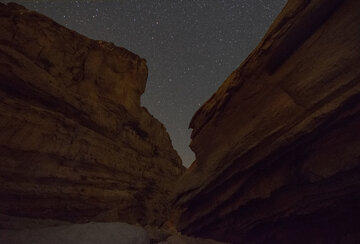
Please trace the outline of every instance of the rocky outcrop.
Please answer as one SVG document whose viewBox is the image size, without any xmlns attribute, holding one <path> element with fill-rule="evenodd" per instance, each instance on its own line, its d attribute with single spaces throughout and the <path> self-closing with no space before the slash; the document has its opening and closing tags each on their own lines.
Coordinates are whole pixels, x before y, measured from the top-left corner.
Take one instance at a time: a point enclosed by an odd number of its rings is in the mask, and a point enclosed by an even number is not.
<svg viewBox="0 0 360 244">
<path fill-rule="evenodd" d="M 214 95 L 208 100 L 194 116 L 190 126 L 193 130 L 191 147 L 196 154 L 196 160 L 180 180 L 174 203 L 182 212 L 172 217 L 183 234 L 237 243 L 255 244 L 270 243 L 284 244 L 289 243 L 358 243 L 360 239 L 360 41 L 360 2 L 353 0 L 316 0 L 310 1 L 290 0 L 272 25 L 259 45 L 241 65 L 227 79 Z"/>
<path fill-rule="evenodd" d="M 63 27 L 46 17 L 14 4 L 0 5 L 0 213 L 7 215 L 40 218 L 50 218 L 78 222 L 93 220 L 100 221 L 121 221 L 133 223 L 159 224 L 167 213 L 166 198 L 175 181 L 183 172 L 184 168 L 179 157 L 172 147 L 170 139 L 163 125 L 140 106 L 140 97 L 145 88 L 147 76 L 146 61 L 125 49 L 106 42 L 91 40 Z"/>
</svg>

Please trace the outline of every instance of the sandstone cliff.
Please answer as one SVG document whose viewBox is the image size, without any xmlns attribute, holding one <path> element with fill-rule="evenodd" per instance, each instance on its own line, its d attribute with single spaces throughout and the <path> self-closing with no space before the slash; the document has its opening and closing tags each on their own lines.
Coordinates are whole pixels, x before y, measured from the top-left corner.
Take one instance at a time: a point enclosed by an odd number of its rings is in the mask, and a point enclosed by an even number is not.
<svg viewBox="0 0 360 244">
<path fill-rule="evenodd" d="M 59 219 L 79 222 L 92 220 L 105 221 L 123 221 L 155 224 L 161 222 L 167 211 L 166 197 L 173 184 L 184 170 L 180 159 L 173 147 L 164 126 L 144 108 L 140 106 L 140 96 L 144 91 L 148 72 L 145 60 L 123 48 L 117 47 L 111 43 L 91 40 L 63 27 L 46 17 L 14 4 L 0 4 L 0 213 L 7 215 Z"/>
<path fill-rule="evenodd" d="M 182 212 L 177 220 L 179 230 L 186 234 L 236 243 L 275 243 L 279 244 L 296 243 L 358 243 L 360 239 L 360 42 L 360 0 L 314 0 L 310 1 L 290 0 L 272 25 L 259 45 L 240 66 L 232 73 L 218 90 L 200 109 L 194 116 L 190 126 L 193 130 L 191 147 L 196 154 L 196 160 L 180 180 L 174 203 Z"/>
</svg>

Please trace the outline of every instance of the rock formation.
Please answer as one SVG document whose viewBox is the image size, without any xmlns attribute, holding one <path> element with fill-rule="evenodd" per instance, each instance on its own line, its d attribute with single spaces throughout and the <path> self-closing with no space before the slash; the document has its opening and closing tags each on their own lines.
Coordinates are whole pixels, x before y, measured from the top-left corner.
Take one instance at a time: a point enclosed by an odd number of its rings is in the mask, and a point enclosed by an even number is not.
<svg viewBox="0 0 360 244">
<path fill-rule="evenodd" d="M 157 224 L 163 220 L 167 212 L 166 198 L 174 183 L 183 172 L 184 168 L 179 157 L 172 147 L 170 139 L 163 125 L 144 108 L 140 106 L 140 96 L 144 91 L 148 72 L 145 60 L 125 49 L 103 41 L 94 41 L 63 27 L 46 17 L 14 4 L 0 4 L 0 213 L 5 215 L 66 220 L 74 222 L 82 222 L 91 220 L 104 221 L 122 221 L 130 223 Z"/>
<path fill-rule="evenodd" d="M 191 147 L 196 154 L 196 160 L 180 180 L 174 203 L 182 212 L 172 221 L 177 221 L 179 231 L 189 235 L 245 244 L 332 243 L 359 243 L 360 239 L 360 27 L 360 0 L 314 0 L 310 1 L 290 0 L 270 28 L 258 46 L 240 66 L 232 73 L 218 90 L 200 109 L 194 116 L 190 126 L 193 130 Z"/>
</svg>

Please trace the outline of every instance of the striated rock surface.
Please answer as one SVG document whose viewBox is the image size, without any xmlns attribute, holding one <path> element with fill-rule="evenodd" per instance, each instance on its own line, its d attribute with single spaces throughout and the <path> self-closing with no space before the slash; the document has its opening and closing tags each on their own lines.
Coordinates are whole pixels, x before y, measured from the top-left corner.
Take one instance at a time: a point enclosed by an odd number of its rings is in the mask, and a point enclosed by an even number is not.
<svg viewBox="0 0 360 244">
<path fill-rule="evenodd" d="M 0 4 L 0 213 L 15 216 L 60 219 L 74 222 L 93 221 L 122 221 L 132 223 L 160 224 L 168 211 L 166 198 L 174 183 L 183 172 L 184 168 L 179 157 L 172 147 L 170 139 L 163 125 L 144 108 L 140 106 L 140 97 L 145 88 L 147 76 L 146 61 L 123 48 L 117 47 L 111 43 L 91 40 L 63 27 L 46 17 L 14 4 Z"/>
<path fill-rule="evenodd" d="M 218 90 L 201 108 L 194 116 L 190 126 L 193 130 L 191 147 L 196 154 L 196 160 L 180 180 L 174 203 L 182 212 L 171 220 L 177 222 L 178 230 L 184 234 L 237 243 L 255 244 L 320 243 L 359 243 L 360 239 L 360 27 L 360 0 L 314 0 L 310 1 L 290 0 L 272 25 L 259 45 L 240 66 L 232 73 Z"/>
</svg>

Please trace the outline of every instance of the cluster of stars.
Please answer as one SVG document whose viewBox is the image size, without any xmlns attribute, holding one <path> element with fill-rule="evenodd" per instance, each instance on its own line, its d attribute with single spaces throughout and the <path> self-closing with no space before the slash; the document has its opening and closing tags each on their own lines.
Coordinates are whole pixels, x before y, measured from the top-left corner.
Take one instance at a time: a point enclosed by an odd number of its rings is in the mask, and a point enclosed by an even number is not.
<svg viewBox="0 0 360 244">
<path fill-rule="evenodd" d="M 149 69 L 149 76 L 145 93 L 142 97 L 142 105 L 148 108 L 153 115 L 165 124 L 175 147 L 187 167 L 195 157 L 188 147 L 190 140 L 189 122 L 195 112 L 216 90 L 226 78 L 246 57 L 258 43 L 273 20 L 284 5 L 287 0 L 170 0 L 130 0 L 126 1 L 118 0 L 69 0 L 65 1 L 47 0 L 30 1 L 26 0 L 11 0 L 44 14 L 61 24 L 93 39 L 109 41 L 119 46 L 124 47 L 146 59 Z"/>
</svg>

